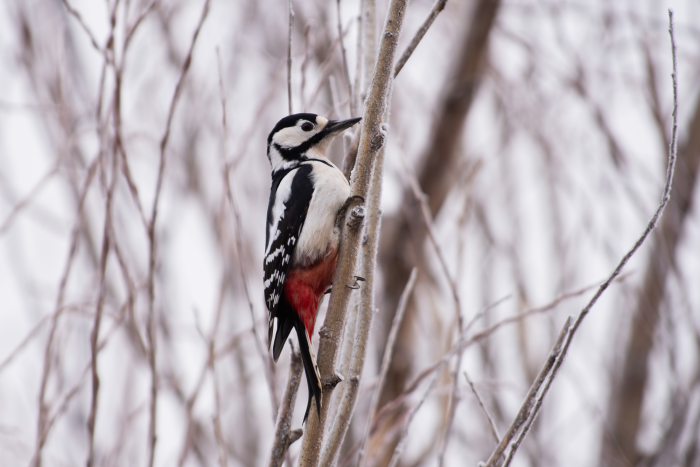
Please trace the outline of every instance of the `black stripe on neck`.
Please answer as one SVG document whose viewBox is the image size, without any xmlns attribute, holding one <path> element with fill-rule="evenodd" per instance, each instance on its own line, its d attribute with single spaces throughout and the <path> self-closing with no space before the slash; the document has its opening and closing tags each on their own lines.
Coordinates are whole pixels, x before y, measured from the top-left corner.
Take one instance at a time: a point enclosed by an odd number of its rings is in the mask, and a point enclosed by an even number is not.
<svg viewBox="0 0 700 467">
<path fill-rule="evenodd" d="M 301 159 L 301 162 L 313 161 L 320 162 L 330 167 L 334 167 L 330 162 L 325 160 L 314 158 L 306 158 L 304 155 L 303 157 L 305 158 Z"/>
</svg>

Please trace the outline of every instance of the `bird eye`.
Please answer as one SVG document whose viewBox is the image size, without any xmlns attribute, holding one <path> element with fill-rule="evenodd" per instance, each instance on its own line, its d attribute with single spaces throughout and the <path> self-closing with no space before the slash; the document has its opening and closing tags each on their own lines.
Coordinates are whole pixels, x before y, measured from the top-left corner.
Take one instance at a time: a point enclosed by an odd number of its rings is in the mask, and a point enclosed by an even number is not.
<svg viewBox="0 0 700 467">
<path fill-rule="evenodd" d="M 306 132 L 310 131 L 313 129 L 313 125 L 311 123 L 307 122 L 306 122 L 301 125 L 301 129 Z"/>
</svg>

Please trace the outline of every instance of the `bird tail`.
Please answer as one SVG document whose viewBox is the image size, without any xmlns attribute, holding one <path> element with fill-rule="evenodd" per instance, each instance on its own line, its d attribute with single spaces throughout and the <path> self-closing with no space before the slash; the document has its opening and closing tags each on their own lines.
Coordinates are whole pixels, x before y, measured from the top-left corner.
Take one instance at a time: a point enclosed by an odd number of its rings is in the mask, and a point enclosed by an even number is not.
<svg viewBox="0 0 700 467">
<path fill-rule="evenodd" d="M 308 386 L 309 397 L 306 410 L 304 417 L 304 422 L 306 422 L 310 409 L 312 397 L 316 400 L 317 413 L 320 419 L 320 412 L 322 404 L 322 390 L 320 374 L 317 364 L 315 352 L 311 339 L 304 325 L 300 319 L 296 319 L 294 324 L 297 334 L 301 352 L 302 360 Z"/>
<path fill-rule="evenodd" d="M 271 319 L 268 335 L 268 345 L 272 346 L 274 362 L 277 362 L 284 346 L 291 331 L 294 326 L 294 321 L 299 320 L 295 317 L 295 313 L 291 308 L 289 304 L 284 300 L 280 307 L 286 307 L 287 309 L 277 315 L 277 328 L 273 338 L 273 322 Z"/>
</svg>

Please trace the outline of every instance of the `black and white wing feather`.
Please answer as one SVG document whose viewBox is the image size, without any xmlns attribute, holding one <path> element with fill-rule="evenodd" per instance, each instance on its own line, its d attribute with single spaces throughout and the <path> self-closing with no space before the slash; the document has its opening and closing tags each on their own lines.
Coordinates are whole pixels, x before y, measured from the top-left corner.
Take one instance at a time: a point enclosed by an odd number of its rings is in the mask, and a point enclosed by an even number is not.
<svg viewBox="0 0 700 467">
<path fill-rule="evenodd" d="M 276 360 L 287 337 L 293 326 L 292 317 L 282 316 L 280 306 L 284 299 L 283 295 L 284 285 L 300 234 L 304 224 L 314 190 L 311 176 L 312 166 L 302 165 L 297 168 L 288 169 L 274 173 L 267 214 L 266 247 L 264 262 L 264 296 L 269 312 L 269 323 L 268 342 L 272 343 L 274 319 L 278 317 L 278 328 L 273 355 Z"/>
</svg>

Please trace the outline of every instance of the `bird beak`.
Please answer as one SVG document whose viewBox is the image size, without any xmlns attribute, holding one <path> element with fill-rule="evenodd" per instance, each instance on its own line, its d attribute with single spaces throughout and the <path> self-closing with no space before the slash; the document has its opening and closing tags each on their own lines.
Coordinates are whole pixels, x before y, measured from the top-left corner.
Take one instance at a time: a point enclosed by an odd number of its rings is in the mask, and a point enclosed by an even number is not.
<svg viewBox="0 0 700 467">
<path fill-rule="evenodd" d="M 340 121 L 330 120 L 327 124 L 323 131 L 327 135 L 336 134 L 344 130 L 349 128 L 360 121 L 362 118 L 351 118 L 353 119 L 344 120 Z"/>
</svg>

